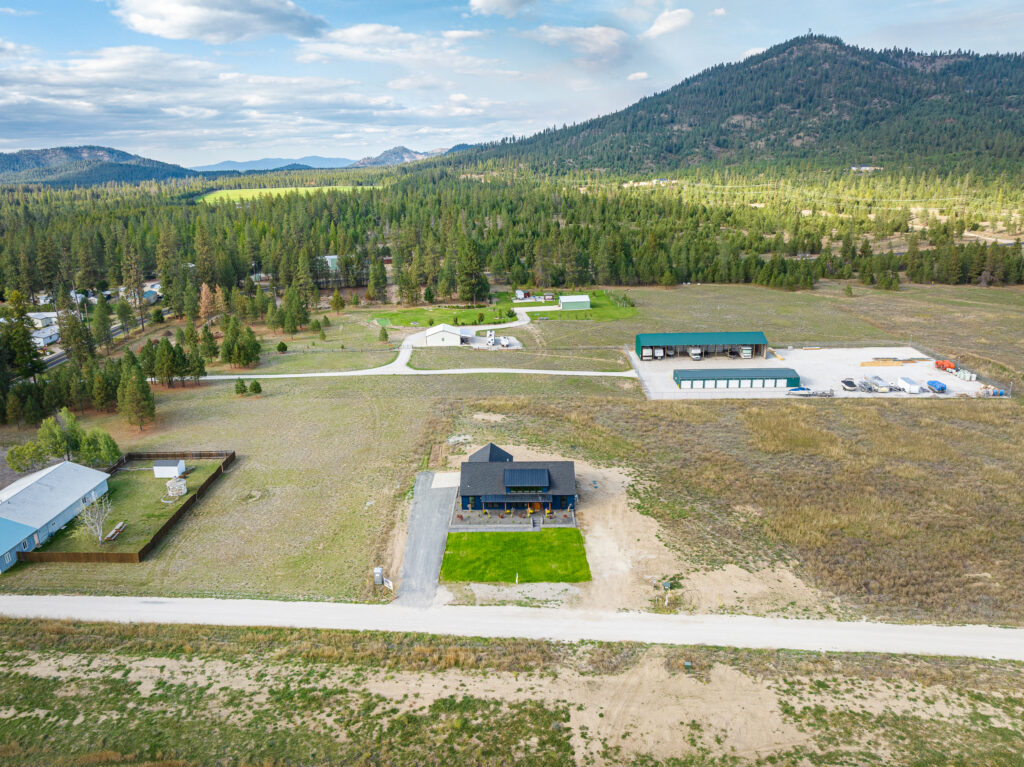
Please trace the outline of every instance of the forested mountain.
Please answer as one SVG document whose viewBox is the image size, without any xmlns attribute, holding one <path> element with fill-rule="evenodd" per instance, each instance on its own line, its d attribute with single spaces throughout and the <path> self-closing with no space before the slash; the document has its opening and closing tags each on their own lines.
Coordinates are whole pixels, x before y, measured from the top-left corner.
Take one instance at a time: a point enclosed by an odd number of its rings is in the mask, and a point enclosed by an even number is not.
<svg viewBox="0 0 1024 767">
<path fill-rule="evenodd" d="M 196 174 L 180 166 L 161 162 L 105 147 L 95 146 L 80 146 L 21 151 L 14 153 L 0 153 L 0 183 L 12 184 L 25 183 L 40 183 L 63 186 L 85 186 L 110 182 L 124 182 L 129 183 L 152 180 L 162 180 L 188 177 Z"/>
<path fill-rule="evenodd" d="M 396 146 L 383 152 L 375 157 L 365 157 L 354 163 L 350 167 L 372 167 L 396 165 L 445 154 L 446 149 L 437 149 L 424 152 L 418 152 L 403 146 Z"/>
<path fill-rule="evenodd" d="M 820 165 L 933 166 L 939 170 L 1017 170 L 1024 157 L 1024 55 L 982 55 L 960 52 L 924 54 L 906 50 L 873 51 L 848 45 L 838 38 L 808 35 L 781 44 L 741 62 L 718 65 L 616 113 L 520 139 L 511 139 L 471 149 L 445 161 L 462 165 L 490 159 L 512 159 L 546 171 L 601 169 L 623 172 L 657 172 L 715 160 L 726 164 L 807 161 Z"/>
<path fill-rule="evenodd" d="M 331 169 L 348 167 L 353 164 L 353 160 L 346 158 L 342 158 L 315 156 L 306 156 L 295 159 L 269 157 L 248 161 L 223 161 L 215 164 L 194 167 L 198 171 L 254 171 L 277 170 L 285 169 L 294 165 L 304 166 L 315 169 Z"/>
</svg>

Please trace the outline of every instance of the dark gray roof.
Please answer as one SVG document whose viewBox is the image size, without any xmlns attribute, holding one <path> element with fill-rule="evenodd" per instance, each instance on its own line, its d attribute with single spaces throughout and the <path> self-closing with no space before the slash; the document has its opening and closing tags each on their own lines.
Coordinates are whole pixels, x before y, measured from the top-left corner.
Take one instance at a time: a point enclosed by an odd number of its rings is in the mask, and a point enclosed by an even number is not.
<svg viewBox="0 0 1024 767">
<path fill-rule="evenodd" d="M 489 443 L 482 448 L 469 456 L 468 461 L 473 462 L 509 462 L 513 461 L 513 456 L 492 443 Z"/>
<path fill-rule="evenodd" d="M 160 459 L 158 460 L 154 460 L 154 467 L 177 467 L 181 459 Z"/>
<path fill-rule="evenodd" d="M 574 463 L 570 461 L 508 462 L 497 462 L 489 463 L 468 461 L 461 464 L 460 495 L 468 496 L 505 495 L 505 470 L 547 470 L 550 483 L 547 492 L 552 495 L 576 496 L 576 489 Z"/>
<path fill-rule="evenodd" d="M 549 485 L 549 473 L 546 468 L 540 469 L 506 469 L 504 472 L 504 484 L 507 487 L 526 488 L 547 488 Z"/>
</svg>

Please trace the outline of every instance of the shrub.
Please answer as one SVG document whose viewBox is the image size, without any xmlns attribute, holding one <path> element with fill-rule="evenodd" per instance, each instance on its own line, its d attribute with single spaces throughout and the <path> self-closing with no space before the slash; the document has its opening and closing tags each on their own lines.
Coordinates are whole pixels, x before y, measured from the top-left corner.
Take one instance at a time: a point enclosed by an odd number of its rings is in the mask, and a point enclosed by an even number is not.
<svg viewBox="0 0 1024 767">
<path fill-rule="evenodd" d="M 245 395 L 248 391 L 245 383 L 243 379 L 237 378 L 235 384 L 235 395 Z"/>
<path fill-rule="evenodd" d="M 253 394 L 262 394 L 262 388 L 258 380 L 253 380 L 249 387 L 249 392 Z"/>
<path fill-rule="evenodd" d="M 160 324 L 164 322 L 164 315 L 162 310 L 158 308 L 153 308 L 151 312 L 151 322 L 155 324 Z"/>
<path fill-rule="evenodd" d="M 280 341 L 277 345 L 276 350 L 280 353 L 285 353 L 288 349 L 287 345 L 284 341 Z"/>
<path fill-rule="evenodd" d="M 387 331 L 385 326 L 381 326 L 378 336 L 378 340 L 381 342 L 388 342 L 389 338 Z"/>
</svg>

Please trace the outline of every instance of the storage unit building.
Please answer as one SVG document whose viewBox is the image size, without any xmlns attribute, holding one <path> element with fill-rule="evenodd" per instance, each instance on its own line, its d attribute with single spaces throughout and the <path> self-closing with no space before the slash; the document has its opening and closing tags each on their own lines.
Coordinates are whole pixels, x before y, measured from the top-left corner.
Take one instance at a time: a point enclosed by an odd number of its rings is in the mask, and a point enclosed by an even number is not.
<svg viewBox="0 0 1024 767">
<path fill-rule="evenodd" d="M 748 359 L 754 357 L 767 358 L 768 343 L 764 332 L 705 332 L 651 333 L 637 334 L 635 344 L 636 356 L 642 360 L 659 359 L 663 357 L 682 356 L 692 356 L 696 359 L 724 355 Z M 700 355 L 691 355 L 692 350 L 699 350 Z"/>
<path fill-rule="evenodd" d="M 66 461 L 21 478 L 0 491 L 0 572 L 9 569 L 17 560 L 18 552 L 32 550 L 46 542 L 53 534 L 77 516 L 84 507 L 107 492 L 108 475 L 100 471 Z"/>
<path fill-rule="evenodd" d="M 565 295 L 559 297 L 559 308 L 564 311 L 585 310 L 591 309 L 590 295 L 582 294 L 580 295 Z"/>
<path fill-rule="evenodd" d="M 800 378 L 797 372 L 790 368 L 733 368 L 729 369 L 696 369 L 674 370 L 673 379 L 679 389 L 760 389 L 771 388 L 784 389 L 800 385 Z"/>
</svg>

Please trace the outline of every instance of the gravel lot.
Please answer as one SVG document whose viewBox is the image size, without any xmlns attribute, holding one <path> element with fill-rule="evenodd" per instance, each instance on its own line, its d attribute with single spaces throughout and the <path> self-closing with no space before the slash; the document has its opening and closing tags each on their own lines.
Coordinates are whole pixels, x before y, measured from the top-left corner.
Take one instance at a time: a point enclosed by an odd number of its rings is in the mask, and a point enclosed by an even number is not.
<svg viewBox="0 0 1024 767">
<path fill-rule="evenodd" d="M 934 360 L 882 367 L 864 366 L 860 363 L 883 357 L 903 359 L 928 356 L 911 347 L 822 348 L 779 348 L 766 359 L 740 360 L 717 357 L 696 362 L 685 356 L 640 362 L 632 351 L 629 356 L 643 383 L 646 392 L 651 399 L 787 398 L 786 389 L 701 389 L 681 390 L 674 384 L 673 371 L 678 369 L 745 368 L 793 368 L 800 374 L 801 385 L 817 390 L 833 390 L 836 397 L 948 398 L 963 395 L 974 396 L 983 389 L 983 383 L 963 381 L 951 374 L 934 367 Z M 878 375 L 887 382 L 894 383 L 900 377 L 908 377 L 922 385 L 929 380 L 939 380 L 947 385 L 949 391 L 943 395 L 928 393 L 914 395 L 896 391 L 881 393 L 848 392 L 842 389 L 839 381 L 844 378 L 862 379 L 870 375 Z"/>
</svg>

